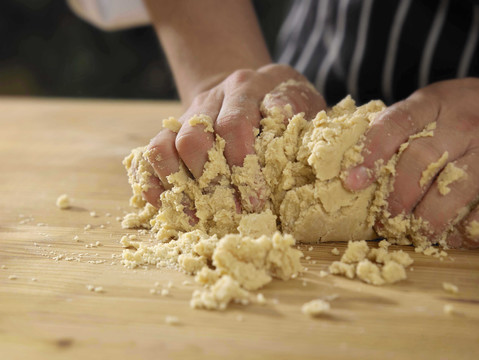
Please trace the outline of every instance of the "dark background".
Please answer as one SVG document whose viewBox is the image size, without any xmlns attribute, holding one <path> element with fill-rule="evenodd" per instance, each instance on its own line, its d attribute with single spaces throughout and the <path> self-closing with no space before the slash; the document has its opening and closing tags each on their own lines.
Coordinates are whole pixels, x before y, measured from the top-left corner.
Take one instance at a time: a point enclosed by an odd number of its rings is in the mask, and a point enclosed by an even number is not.
<svg viewBox="0 0 479 360">
<path fill-rule="evenodd" d="M 168 64 L 151 27 L 144 27 L 112 32 L 105 32 L 95 28 L 77 17 L 63 0 L 0 0 L 0 95 L 72 97 L 125 98 L 160 99 L 176 99 L 177 95 Z M 276 36 L 289 4 L 288 0 L 258 0 L 254 4 L 269 48 L 273 52 Z"/>
</svg>

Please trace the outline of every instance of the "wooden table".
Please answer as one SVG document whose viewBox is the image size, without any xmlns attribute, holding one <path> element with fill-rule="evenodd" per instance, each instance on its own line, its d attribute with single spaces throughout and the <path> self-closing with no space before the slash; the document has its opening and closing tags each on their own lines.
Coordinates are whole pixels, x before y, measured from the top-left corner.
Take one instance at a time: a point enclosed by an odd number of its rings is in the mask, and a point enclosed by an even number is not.
<svg viewBox="0 0 479 360">
<path fill-rule="evenodd" d="M 307 254 L 317 261 L 303 278 L 287 282 L 275 281 L 262 290 L 269 305 L 232 306 L 224 313 L 189 309 L 189 299 L 196 286 L 188 276 L 171 270 L 153 268 L 130 270 L 123 267 L 118 258 L 122 250 L 119 241 L 122 234 L 136 232 L 122 230 L 116 218 L 128 211 L 129 188 L 121 161 L 131 148 L 144 144 L 159 130 L 162 117 L 181 114 L 178 103 L 164 102 L 91 101 L 4 98 L 0 100 L 0 288 L 0 359 L 110 359 L 114 357 L 133 359 L 224 359 L 313 359 L 479 359 L 479 252 L 455 250 L 443 261 L 414 253 L 411 248 L 405 248 L 416 260 L 408 279 L 394 286 L 376 287 L 338 277 L 319 278 L 319 271 L 338 258 L 330 253 L 333 247 L 344 250 L 344 244 L 320 244 Z M 306 301 L 333 294 L 340 296 L 332 302 L 331 316 L 313 319 L 301 314 L 300 307 Z M 75 207 L 67 211 L 59 210 L 54 203 L 61 193 L 68 193 Z M 174 283 L 169 296 L 151 295 L 149 289 L 165 287 L 169 280 Z M 447 294 L 441 287 L 444 281 L 456 284 L 460 290 L 458 295 Z M 452 304 L 458 312 L 448 317 L 443 311 L 444 304 Z M 165 324 L 167 315 L 177 316 L 181 323 L 176 326 Z M 87 290 L 87 285 L 102 286 L 105 292 L 98 293 Z M 184 280 L 190 280 L 192 285 L 183 285 Z M 98 241 L 99 247 L 88 247 Z M 94 210 L 99 216 L 89 216 Z M 89 223 L 92 229 L 83 229 Z"/>
</svg>

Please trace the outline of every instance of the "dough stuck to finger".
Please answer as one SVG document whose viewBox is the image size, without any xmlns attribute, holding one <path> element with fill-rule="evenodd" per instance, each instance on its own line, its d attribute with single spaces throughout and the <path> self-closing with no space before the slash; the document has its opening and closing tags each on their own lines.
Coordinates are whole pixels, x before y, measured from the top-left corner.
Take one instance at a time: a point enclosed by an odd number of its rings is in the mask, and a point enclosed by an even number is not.
<svg viewBox="0 0 479 360">
<path fill-rule="evenodd" d="M 181 123 L 174 117 L 170 117 L 162 120 L 162 124 L 163 128 L 169 129 L 171 131 L 177 134 L 181 127 Z"/>
</svg>

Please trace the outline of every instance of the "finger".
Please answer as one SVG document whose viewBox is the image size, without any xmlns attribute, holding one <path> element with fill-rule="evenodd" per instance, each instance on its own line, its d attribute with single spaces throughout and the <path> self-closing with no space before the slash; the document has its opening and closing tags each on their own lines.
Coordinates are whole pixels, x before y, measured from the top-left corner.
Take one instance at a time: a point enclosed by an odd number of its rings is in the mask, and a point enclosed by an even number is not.
<svg viewBox="0 0 479 360">
<path fill-rule="evenodd" d="M 204 166 L 208 159 L 208 151 L 213 147 L 214 141 L 214 135 L 212 125 L 217 117 L 223 101 L 223 93 L 214 89 L 206 94 L 196 98 L 188 110 L 179 118 L 182 126 L 176 137 L 175 144 L 177 152 L 194 177 L 198 178 L 202 175 Z"/>
<path fill-rule="evenodd" d="M 166 177 L 179 170 L 179 157 L 175 145 L 176 133 L 168 129 L 162 129 L 150 142 L 147 148 L 146 155 L 153 169 L 155 174 L 161 181 L 165 189 L 171 188 L 171 183 L 170 185 Z"/>
<path fill-rule="evenodd" d="M 285 106 L 290 105 L 291 107 L 291 113 L 284 113 L 286 121 L 288 119 L 293 115 L 301 112 L 305 112 L 305 118 L 309 120 L 313 119 L 319 111 L 326 109 L 326 103 L 323 97 L 310 83 L 305 81 L 290 80 L 281 84 L 264 97 L 263 106 L 268 110 L 278 107 L 286 112 Z M 264 117 L 267 114 L 263 114 Z"/>
<path fill-rule="evenodd" d="M 479 207 L 477 206 L 454 230 L 449 236 L 446 241 L 448 245 L 452 248 L 461 248 L 461 247 L 470 249 L 479 248 Z"/>
<path fill-rule="evenodd" d="M 244 157 L 249 154 L 254 154 L 254 146 L 255 138 L 254 129 L 259 128 L 261 118 L 258 105 L 259 100 L 232 92 L 225 96 L 224 102 L 214 127 L 217 134 L 225 140 L 225 147 L 224 154 L 230 167 L 235 166 L 243 166 Z"/>
<path fill-rule="evenodd" d="M 255 141 L 255 129 L 259 129 L 261 117 L 259 110 L 259 99 L 248 95 L 252 93 L 243 87 L 243 89 L 235 89 L 227 88 L 223 105 L 217 119 L 215 126 L 215 132 L 225 140 L 225 146 L 224 153 L 228 164 L 231 168 L 235 167 L 243 167 L 245 158 L 247 155 L 255 153 L 254 145 Z M 248 212 L 257 212 L 262 210 L 266 201 L 265 197 L 266 193 L 265 182 L 262 174 L 258 165 L 258 170 L 256 174 L 250 174 L 251 178 L 247 182 L 250 186 L 243 182 L 236 184 L 242 208 Z"/>
<path fill-rule="evenodd" d="M 456 137 L 446 128 L 439 126 L 434 132 L 434 136 L 422 137 L 411 140 L 408 146 L 400 156 L 396 165 L 396 176 L 394 180 L 394 188 L 388 197 L 389 210 L 392 216 L 395 216 L 402 212 L 409 215 L 419 202 L 436 176 L 448 162 L 452 162 L 464 154 L 465 151 L 463 142 L 457 141 Z"/>
<path fill-rule="evenodd" d="M 447 184 L 447 176 L 443 176 L 448 170 L 446 168 L 434 182 L 414 211 L 414 215 L 428 222 L 432 231 L 433 240 L 439 240 L 442 234 L 469 213 L 471 207 L 477 199 L 479 192 L 479 156 L 472 152 L 470 152 L 453 163 L 455 168 L 464 170 L 464 176 L 459 177 L 451 183 Z M 443 191 L 444 181 L 449 191 Z"/>
<path fill-rule="evenodd" d="M 157 208 L 161 207 L 160 197 L 161 193 L 165 190 L 159 178 L 152 174 L 148 179 L 147 182 L 148 185 L 146 190 L 142 192 L 142 195 L 145 200 Z"/>
<path fill-rule="evenodd" d="M 378 160 L 383 160 L 385 164 L 398 150 L 401 145 L 407 141 L 409 137 L 421 131 L 430 123 L 436 121 L 440 110 L 439 103 L 436 97 L 428 96 L 424 96 L 427 91 L 423 91 L 414 92 L 410 97 L 403 101 L 396 103 L 379 114 L 375 119 L 366 133 L 362 153 L 364 159 L 362 163 L 349 170 L 346 178 L 344 184 L 349 190 L 358 190 L 366 188 L 375 180 L 374 175 L 375 165 Z"/>
</svg>

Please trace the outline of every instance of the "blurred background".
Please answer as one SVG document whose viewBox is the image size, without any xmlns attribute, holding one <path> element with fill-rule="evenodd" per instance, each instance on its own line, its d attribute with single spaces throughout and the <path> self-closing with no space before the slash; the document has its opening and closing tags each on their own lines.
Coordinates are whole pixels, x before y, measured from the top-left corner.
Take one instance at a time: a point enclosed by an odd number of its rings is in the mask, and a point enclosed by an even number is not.
<svg viewBox="0 0 479 360">
<path fill-rule="evenodd" d="M 85 22 L 72 13 L 66 2 L 62 0 L 1 0 L 0 5 L 0 32 L 1 36 L 0 53 L 0 95 L 58 97 L 169 99 L 177 99 L 177 94 L 167 62 L 151 26 L 112 32 L 104 32 Z M 289 0 L 258 0 L 253 2 L 269 48 L 273 52 L 277 33 L 289 6 Z"/>
</svg>

